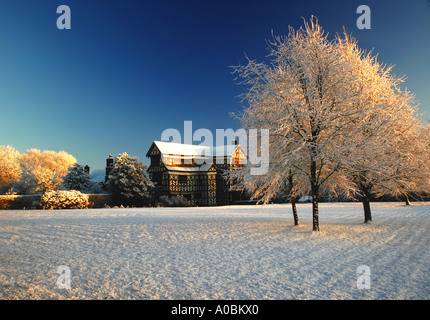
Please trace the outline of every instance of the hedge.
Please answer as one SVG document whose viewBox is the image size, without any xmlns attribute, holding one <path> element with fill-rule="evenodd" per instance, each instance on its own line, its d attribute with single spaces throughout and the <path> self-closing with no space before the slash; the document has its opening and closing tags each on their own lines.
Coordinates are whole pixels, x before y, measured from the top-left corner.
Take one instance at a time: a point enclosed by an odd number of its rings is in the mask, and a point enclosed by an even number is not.
<svg viewBox="0 0 430 320">
<path fill-rule="evenodd" d="M 0 195 L 0 209 L 7 210 L 7 209 L 11 210 L 32 209 L 39 209 L 40 205 L 41 195 Z"/>
<path fill-rule="evenodd" d="M 35 209 L 41 209 L 41 201 L 42 195 L 0 195 L 0 210 L 12 210 Z M 111 196 L 108 194 L 88 194 L 88 195 L 89 208 L 102 208 L 106 205 L 111 205 Z"/>
</svg>

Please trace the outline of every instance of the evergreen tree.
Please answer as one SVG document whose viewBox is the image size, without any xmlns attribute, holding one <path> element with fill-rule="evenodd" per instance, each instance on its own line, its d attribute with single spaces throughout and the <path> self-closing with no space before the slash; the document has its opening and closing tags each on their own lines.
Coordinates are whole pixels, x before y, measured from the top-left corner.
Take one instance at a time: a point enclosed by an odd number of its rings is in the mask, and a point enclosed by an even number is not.
<svg viewBox="0 0 430 320">
<path fill-rule="evenodd" d="M 144 170 L 146 167 L 143 163 L 139 161 L 137 157 L 130 157 L 126 152 L 117 156 L 114 166 L 109 175 L 107 184 L 109 189 L 112 194 L 112 201 L 117 205 L 140 206 L 144 205 L 150 201 L 154 185 L 146 174 Z"/>
<path fill-rule="evenodd" d="M 77 163 L 75 163 L 69 170 L 63 181 L 63 186 L 68 190 L 75 190 L 83 192 L 89 192 L 92 190 L 94 183 L 91 176 L 87 171 L 84 166 Z"/>
</svg>

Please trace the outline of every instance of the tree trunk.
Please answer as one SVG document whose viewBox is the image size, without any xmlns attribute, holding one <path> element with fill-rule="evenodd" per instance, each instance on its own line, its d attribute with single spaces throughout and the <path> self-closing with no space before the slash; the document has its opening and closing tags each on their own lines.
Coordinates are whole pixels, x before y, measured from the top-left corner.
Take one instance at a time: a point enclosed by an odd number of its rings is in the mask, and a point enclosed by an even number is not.
<svg viewBox="0 0 430 320">
<path fill-rule="evenodd" d="M 312 130 L 312 137 L 310 142 L 311 146 L 310 163 L 310 180 L 312 195 L 312 211 L 313 231 L 319 232 L 319 217 L 318 206 L 319 186 L 319 182 L 317 178 L 317 165 L 316 156 L 319 154 L 317 146 L 317 142 L 320 131 L 319 127 L 315 120 L 314 109 L 310 104 L 307 98 L 310 114 L 310 123 Z"/>
<path fill-rule="evenodd" d="M 294 221 L 294 225 L 297 226 L 299 225 L 299 220 L 297 211 L 296 204 L 295 190 L 293 184 L 293 178 L 291 174 L 288 179 L 290 187 L 290 196 L 292 207 Z"/>
<path fill-rule="evenodd" d="M 410 200 L 407 194 L 406 193 L 404 194 L 405 200 L 405 204 L 407 205 L 411 205 Z"/>
<path fill-rule="evenodd" d="M 318 195 L 312 195 L 312 231 L 320 231 L 320 227 L 318 209 Z"/>
<path fill-rule="evenodd" d="M 363 196 L 362 200 L 364 211 L 364 223 L 367 223 L 372 221 L 371 211 L 370 206 L 370 202 L 368 197 L 367 196 Z"/>
<path fill-rule="evenodd" d="M 363 204 L 364 212 L 364 223 L 368 223 L 372 221 L 371 209 L 370 207 L 371 195 L 372 183 L 369 182 L 366 178 L 366 174 L 367 173 L 363 172 L 359 174 L 361 175 L 356 176 L 354 179 L 358 186 L 361 194 L 361 200 Z"/>
<path fill-rule="evenodd" d="M 364 211 L 364 223 L 367 223 L 372 221 L 371 208 L 370 209 L 371 194 L 370 189 L 365 187 L 366 186 L 362 185 L 362 194 L 363 192 L 362 200 Z"/>
<path fill-rule="evenodd" d="M 295 226 L 299 226 L 300 225 L 298 215 L 296 206 L 296 202 L 295 198 L 291 198 L 292 208 L 293 212 L 294 224 Z"/>
<path fill-rule="evenodd" d="M 318 232 L 320 231 L 319 226 L 319 220 L 318 201 L 318 194 L 313 194 L 312 197 L 312 206 L 313 224 L 313 231 L 317 231 Z"/>
<path fill-rule="evenodd" d="M 319 218 L 318 205 L 319 187 L 316 182 L 316 163 L 315 161 L 311 161 L 311 180 L 312 200 L 312 215 L 313 227 L 313 231 L 320 231 L 319 226 Z"/>
</svg>

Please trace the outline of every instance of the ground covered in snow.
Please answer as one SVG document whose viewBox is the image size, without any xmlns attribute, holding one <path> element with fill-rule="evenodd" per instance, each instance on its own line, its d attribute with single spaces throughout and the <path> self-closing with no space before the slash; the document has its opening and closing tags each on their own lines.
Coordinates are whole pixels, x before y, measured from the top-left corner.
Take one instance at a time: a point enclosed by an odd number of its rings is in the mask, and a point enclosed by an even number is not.
<svg viewBox="0 0 430 320">
<path fill-rule="evenodd" d="M 290 205 L 244 206 L 231 206 L 208 208 L 162 208 L 31 211 L 0 211 L 0 299 L 321 299 L 430 299 L 430 203 L 414 203 L 411 207 L 399 203 L 372 203 L 374 223 L 363 225 L 363 212 L 360 203 L 339 203 L 334 204 L 320 204 L 320 233 L 311 232 L 311 204 L 298 204 L 301 225 L 294 228 Z M 357 289 L 357 267 L 367 265 L 370 271 L 370 289 Z M 61 264 L 69 267 L 71 272 L 70 289 L 59 289 L 57 269 Z"/>
</svg>

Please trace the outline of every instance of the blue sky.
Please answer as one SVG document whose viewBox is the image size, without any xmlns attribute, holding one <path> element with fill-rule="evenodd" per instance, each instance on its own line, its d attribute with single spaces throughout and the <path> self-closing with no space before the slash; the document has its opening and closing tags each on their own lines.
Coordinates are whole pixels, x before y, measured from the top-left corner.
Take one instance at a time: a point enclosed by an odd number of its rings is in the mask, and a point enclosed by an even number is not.
<svg viewBox="0 0 430 320">
<path fill-rule="evenodd" d="M 237 97 L 245 89 L 235 83 L 230 66 L 245 63 L 244 52 L 251 58 L 263 61 L 266 55 L 266 39 L 271 38 L 271 29 L 276 35 L 287 34 L 289 25 L 299 29 L 304 19 L 314 14 L 330 37 L 346 28 L 359 42 L 359 46 L 379 53 L 379 60 L 388 64 L 395 64 L 394 74 L 407 76 L 406 87 L 416 95 L 423 121 L 430 121 L 430 2 L 426 0 L 332 1 L 234 1 L 180 1 L 42 0 L 0 0 L 0 145 L 11 145 L 21 152 L 31 148 L 69 152 L 83 165 L 88 164 L 94 169 L 103 168 L 108 154 L 128 153 L 147 163 L 146 153 L 153 140 L 159 140 L 164 129 L 175 128 L 182 132 L 184 121 L 193 120 L 193 129 L 206 128 L 210 130 L 236 128 L 240 125 L 228 113 L 240 111 L 242 107 Z M 360 30 L 355 26 L 358 15 L 355 10 L 362 3 L 371 8 L 371 30 Z M 64 4 L 71 8 L 71 30 L 60 30 L 56 28 L 57 7 Z"/>
</svg>

